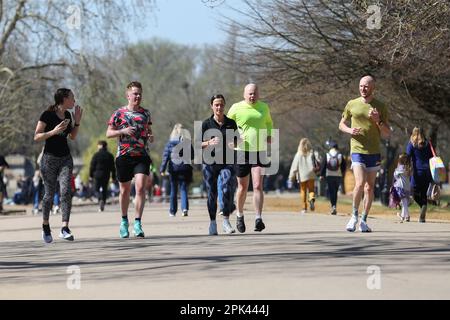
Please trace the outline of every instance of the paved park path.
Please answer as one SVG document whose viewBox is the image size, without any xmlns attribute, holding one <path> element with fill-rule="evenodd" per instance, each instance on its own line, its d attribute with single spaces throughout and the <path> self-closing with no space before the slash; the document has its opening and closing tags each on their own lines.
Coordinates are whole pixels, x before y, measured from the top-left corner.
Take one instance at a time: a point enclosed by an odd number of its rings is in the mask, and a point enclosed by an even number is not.
<svg viewBox="0 0 450 320">
<path fill-rule="evenodd" d="M 450 299 L 450 223 L 401 223 L 383 218 L 369 218 L 369 224 L 375 231 L 370 234 L 345 232 L 348 215 L 300 214 L 284 212 L 264 212 L 264 218 L 267 228 L 261 234 L 253 231 L 253 215 L 246 214 L 247 232 L 243 234 L 208 236 L 208 219 L 205 200 L 192 200 L 189 217 L 168 217 L 168 204 L 157 203 L 146 206 L 143 221 L 146 239 L 119 239 L 118 234 L 119 217 L 117 205 L 107 206 L 105 213 L 98 213 L 95 206 L 75 206 L 70 223 L 76 241 L 68 242 L 58 238 L 61 215 L 50 217 L 55 242 L 45 245 L 41 239 L 41 216 L 0 216 L 0 299 L 145 299 L 160 300 L 185 299 L 189 300 L 204 299 L 388 299 Z"/>
</svg>

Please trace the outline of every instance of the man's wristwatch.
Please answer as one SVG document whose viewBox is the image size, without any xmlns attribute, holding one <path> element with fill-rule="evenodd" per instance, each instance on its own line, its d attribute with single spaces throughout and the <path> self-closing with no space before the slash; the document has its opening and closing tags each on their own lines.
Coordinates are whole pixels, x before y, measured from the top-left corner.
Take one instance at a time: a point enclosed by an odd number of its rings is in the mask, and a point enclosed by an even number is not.
<svg viewBox="0 0 450 320">
<path fill-rule="evenodd" d="M 75 123 L 74 126 L 76 127 L 80 126 L 80 124 Z"/>
</svg>

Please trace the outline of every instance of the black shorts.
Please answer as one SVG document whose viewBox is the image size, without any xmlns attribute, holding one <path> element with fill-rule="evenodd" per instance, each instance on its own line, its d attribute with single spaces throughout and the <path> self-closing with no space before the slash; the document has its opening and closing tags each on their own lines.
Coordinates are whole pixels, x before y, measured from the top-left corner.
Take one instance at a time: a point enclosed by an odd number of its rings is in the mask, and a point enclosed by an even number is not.
<svg viewBox="0 0 450 320">
<path fill-rule="evenodd" d="M 235 166 L 236 176 L 239 177 L 245 177 L 249 175 L 251 171 L 251 168 L 256 167 L 270 167 L 270 162 L 268 159 L 266 151 L 252 152 L 242 152 L 237 151 L 237 161 Z"/>
<path fill-rule="evenodd" d="M 124 155 L 116 158 L 116 167 L 117 177 L 118 181 L 123 183 L 128 182 L 132 180 L 135 174 L 141 173 L 148 176 L 150 172 L 150 165 L 152 162 L 149 156 L 141 156 L 135 157 Z"/>
</svg>

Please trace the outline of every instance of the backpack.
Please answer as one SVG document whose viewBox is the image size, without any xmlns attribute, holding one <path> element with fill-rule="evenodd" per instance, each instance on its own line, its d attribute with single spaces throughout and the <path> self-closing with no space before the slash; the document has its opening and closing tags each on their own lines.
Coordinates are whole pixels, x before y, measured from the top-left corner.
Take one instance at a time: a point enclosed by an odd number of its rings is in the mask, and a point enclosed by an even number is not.
<svg viewBox="0 0 450 320">
<path fill-rule="evenodd" d="M 433 182 L 432 181 L 429 185 L 427 192 L 427 199 L 431 201 L 438 201 L 440 198 L 440 185 Z"/>
<path fill-rule="evenodd" d="M 192 167 L 190 163 L 186 163 L 183 159 L 183 151 L 184 150 L 180 149 L 178 155 L 174 149 L 178 144 L 174 144 L 171 150 L 169 155 L 170 167 L 172 168 L 172 172 L 179 173 L 187 172 L 192 171 Z"/>
<path fill-rule="evenodd" d="M 182 151 L 181 153 L 178 157 L 177 155 L 171 154 L 170 163 L 173 172 L 178 172 L 176 173 L 192 170 L 192 166 L 190 164 L 186 163 L 182 160 L 181 159 L 183 155 L 182 156 Z"/>
<path fill-rule="evenodd" d="M 337 171 L 339 168 L 339 162 L 338 157 L 339 153 L 335 154 L 334 156 L 329 153 L 327 155 L 327 169 L 331 171 Z"/>
</svg>

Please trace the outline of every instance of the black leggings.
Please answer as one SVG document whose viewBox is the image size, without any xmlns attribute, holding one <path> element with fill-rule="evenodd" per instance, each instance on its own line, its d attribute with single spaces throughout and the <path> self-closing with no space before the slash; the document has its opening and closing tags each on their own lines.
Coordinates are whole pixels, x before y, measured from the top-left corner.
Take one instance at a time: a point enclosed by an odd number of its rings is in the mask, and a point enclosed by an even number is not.
<svg viewBox="0 0 450 320">
<path fill-rule="evenodd" d="M 108 193 L 108 188 L 109 176 L 106 177 L 94 178 L 94 186 L 97 198 L 102 201 L 106 202 L 107 197 Z M 100 190 L 100 189 L 102 189 L 101 193 Z"/>
<path fill-rule="evenodd" d="M 41 171 L 44 184 L 44 196 L 42 201 L 43 219 L 45 220 L 49 220 L 49 216 L 57 186 L 57 182 L 59 179 L 61 204 L 62 220 L 64 223 L 69 221 L 72 203 L 71 182 L 70 184 L 73 168 L 73 161 L 71 155 L 69 155 L 62 157 L 58 157 L 48 154 L 44 154 L 41 161 Z"/>
<path fill-rule="evenodd" d="M 428 184 L 426 187 L 422 186 L 417 186 L 416 184 L 416 188 L 415 186 L 413 196 L 417 204 L 421 207 L 425 205 L 427 205 L 427 196 Z"/>
<path fill-rule="evenodd" d="M 429 170 L 424 170 L 426 171 L 417 171 L 413 176 L 413 189 L 414 187 L 413 195 L 414 199 L 419 206 L 421 207 L 425 205 L 427 205 L 427 192 L 429 185 L 432 180 L 431 175 Z"/>
</svg>

